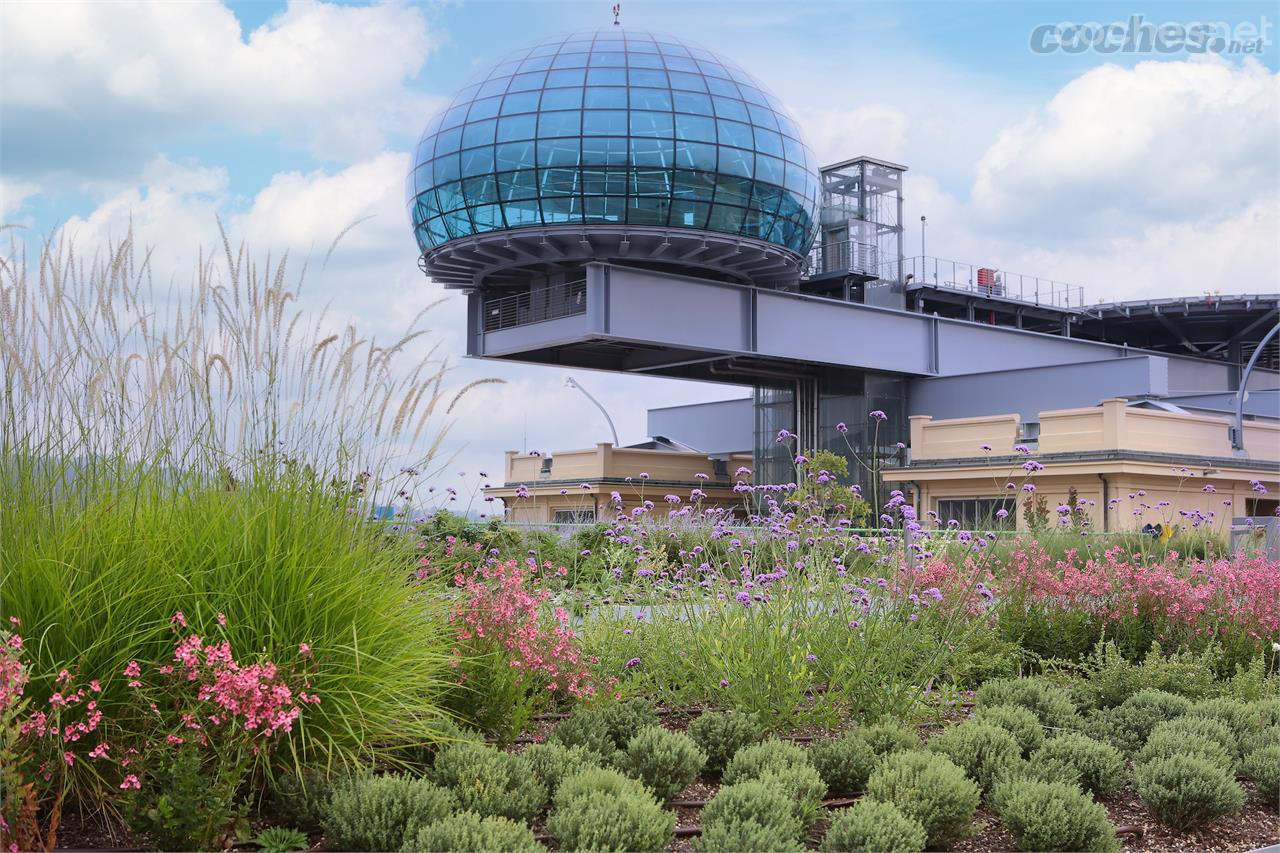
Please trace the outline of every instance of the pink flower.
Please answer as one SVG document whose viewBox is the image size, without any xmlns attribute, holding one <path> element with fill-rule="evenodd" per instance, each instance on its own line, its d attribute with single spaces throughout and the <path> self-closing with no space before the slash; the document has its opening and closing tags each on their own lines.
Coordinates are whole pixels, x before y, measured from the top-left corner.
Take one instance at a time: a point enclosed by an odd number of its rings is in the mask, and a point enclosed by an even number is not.
<svg viewBox="0 0 1280 853">
<path fill-rule="evenodd" d="M 67 766 L 73 766 L 75 762 L 76 758 L 74 754 L 70 751 L 64 751 L 63 758 Z"/>
<path fill-rule="evenodd" d="M 140 676 L 141 672 L 140 666 L 136 660 L 131 660 L 124 670 L 123 674 L 130 677 L 136 677 Z"/>
<path fill-rule="evenodd" d="M 299 655 L 305 658 L 308 658 L 312 656 L 312 652 L 311 647 L 306 643 L 304 642 L 299 644 L 298 651 Z"/>
<path fill-rule="evenodd" d="M 170 624 L 174 629 L 187 627 L 187 621 L 183 611 L 178 611 L 171 617 Z"/>
<path fill-rule="evenodd" d="M 108 751 L 110 747 L 108 742 L 102 741 L 88 753 L 89 758 L 94 759 L 100 759 L 106 757 Z"/>
<path fill-rule="evenodd" d="M 131 789 L 137 790 L 140 789 L 140 782 L 137 776 L 133 774 L 127 774 L 124 778 L 119 787 L 126 790 Z"/>
<path fill-rule="evenodd" d="M 224 613 L 218 613 L 216 618 L 219 626 L 225 627 L 227 623 L 227 619 Z"/>
</svg>

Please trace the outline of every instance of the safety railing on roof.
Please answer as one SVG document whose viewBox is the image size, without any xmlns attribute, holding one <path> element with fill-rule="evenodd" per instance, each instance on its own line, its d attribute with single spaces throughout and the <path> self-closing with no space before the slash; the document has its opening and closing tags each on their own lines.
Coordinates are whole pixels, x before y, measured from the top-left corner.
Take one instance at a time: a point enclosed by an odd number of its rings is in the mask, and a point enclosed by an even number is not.
<svg viewBox="0 0 1280 853">
<path fill-rule="evenodd" d="M 970 264 L 947 259 L 926 256 L 903 259 L 900 275 L 904 285 L 916 284 L 964 292 L 993 298 L 1062 309 L 1084 309 L 1084 292 L 1082 287 L 1064 282 L 1003 270 L 991 265 Z M 881 277 L 893 277 L 892 265 L 881 265 Z"/>
<path fill-rule="evenodd" d="M 876 245 L 852 240 L 816 244 L 808 255 L 805 273 L 806 278 L 836 273 L 860 273 L 873 276 L 878 274 L 880 266 Z"/>
<path fill-rule="evenodd" d="M 584 279 L 503 296 L 492 296 L 485 299 L 483 305 L 483 327 L 486 332 L 496 331 L 586 313 L 586 284 Z"/>
</svg>

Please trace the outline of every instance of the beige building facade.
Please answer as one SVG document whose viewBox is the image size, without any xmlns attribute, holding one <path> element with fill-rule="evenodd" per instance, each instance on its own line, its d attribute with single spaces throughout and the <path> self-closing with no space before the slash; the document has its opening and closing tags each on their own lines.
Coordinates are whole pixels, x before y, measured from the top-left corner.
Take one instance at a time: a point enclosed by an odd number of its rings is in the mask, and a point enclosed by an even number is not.
<svg viewBox="0 0 1280 853">
<path fill-rule="evenodd" d="M 1146 408 L 1115 397 L 1093 407 L 1041 412 L 1037 435 L 1026 430 L 1016 414 L 942 420 L 920 415 L 911 418 L 911 459 L 909 465 L 885 472 L 885 481 L 913 490 L 922 519 L 932 512 L 943 522 L 953 518 L 963 523 L 993 518 L 1000 508 L 1011 514 L 1004 526 L 1026 528 L 1025 501 L 1043 498 L 1053 524 L 1074 489 L 1077 505 L 1094 530 L 1118 531 L 1139 529 L 1148 524 L 1207 524 L 1224 532 L 1233 516 L 1275 514 L 1280 486 L 1280 424 L 1273 421 L 1245 421 L 1243 456 L 1233 454 L 1226 418 Z"/>
<path fill-rule="evenodd" d="M 621 447 L 603 442 L 589 449 L 559 451 L 547 455 L 506 451 L 503 486 L 486 488 L 486 496 L 503 500 L 506 521 L 532 525 L 590 523 L 612 519 L 617 509 L 611 495 L 617 491 L 625 512 L 648 501 L 665 510 L 695 503 L 705 507 L 723 507 L 741 511 L 745 504 L 743 496 L 732 489 L 738 480 L 749 482 L 749 474 L 738 475 L 738 469 L 751 467 L 751 455 L 745 452 L 717 460 L 699 453 L 679 450 Z M 678 502 L 668 500 L 668 496 L 679 498 Z"/>
</svg>

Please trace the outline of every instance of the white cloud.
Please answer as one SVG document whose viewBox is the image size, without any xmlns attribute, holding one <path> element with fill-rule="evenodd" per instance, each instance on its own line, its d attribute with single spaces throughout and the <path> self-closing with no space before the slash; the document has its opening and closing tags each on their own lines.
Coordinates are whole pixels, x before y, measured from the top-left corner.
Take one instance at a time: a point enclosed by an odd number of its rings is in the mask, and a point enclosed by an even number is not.
<svg viewBox="0 0 1280 853">
<path fill-rule="evenodd" d="M 1277 127 L 1280 122 L 1280 77 L 1252 59 L 1238 66 L 1217 58 L 1200 61 L 1143 62 L 1127 70 L 1110 64 L 1090 70 L 1067 85 L 1034 116 L 1001 132 L 979 162 L 972 194 L 972 212 L 989 225 L 1052 236 L 1058 241 L 1140 232 L 1157 223 L 1201 221 L 1237 213 L 1265 195 L 1274 198 L 1280 171 Z"/>
<path fill-rule="evenodd" d="M 0 75 L 5 81 L 1 103 L 6 119 L 4 160 L 9 173 L 119 174 L 151 158 L 162 141 L 176 134 L 216 126 L 240 131 L 277 133 L 326 158 L 356 158 L 381 150 L 387 130 L 415 128 L 430 109 L 430 98 L 410 93 L 403 85 L 420 70 L 436 43 L 421 9 L 395 0 L 368 6 L 343 6 L 311 0 L 292 0 L 284 11 L 246 37 L 232 10 L 216 2 L 120 2 L 106 3 L 6 2 L 0 32 Z"/>
<path fill-rule="evenodd" d="M 33 182 L 11 179 L 0 175 L 0 225 L 10 224 L 9 217 L 18 211 L 26 200 L 39 193 L 39 186 Z"/>
</svg>

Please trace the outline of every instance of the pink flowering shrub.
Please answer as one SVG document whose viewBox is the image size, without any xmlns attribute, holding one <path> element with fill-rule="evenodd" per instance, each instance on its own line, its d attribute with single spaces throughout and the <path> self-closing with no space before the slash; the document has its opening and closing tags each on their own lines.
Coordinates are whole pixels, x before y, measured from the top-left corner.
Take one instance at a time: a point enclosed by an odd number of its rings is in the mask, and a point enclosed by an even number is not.
<svg viewBox="0 0 1280 853">
<path fill-rule="evenodd" d="M 453 659 L 465 702 L 464 715 L 487 729 L 513 734 L 519 731 L 535 708 L 556 697 L 582 699 L 597 692 L 589 666 L 565 608 L 547 608 L 551 593 L 542 587 L 539 565 L 531 559 L 523 566 L 515 561 L 489 558 L 473 568 L 463 562 L 453 580 L 461 595 L 450 616 L 458 640 Z M 546 564 L 540 569 L 557 574 L 564 571 Z"/>
<path fill-rule="evenodd" d="M 0 758 L 3 762 L 3 842 L 23 850 L 53 847 L 63 802 L 71 788 L 71 773 L 84 771 L 97 777 L 101 791 L 112 792 L 134 832 L 147 835 L 162 849 L 213 849 L 219 846 L 242 813 L 244 786 L 295 726 L 306 706 L 320 704 L 301 669 L 309 654 L 299 649 L 300 667 L 287 670 L 267 659 L 238 662 L 228 640 L 208 641 L 193 633 L 183 636 L 186 618 L 178 612 L 170 623 L 178 635 L 171 660 L 146 666 L 131 660 L 122 671 L 134 696 L 114 720 L 106 720 L 96 698 L 103 691 L 98 679 L 84 681 L 65 668 L 55 679 L 56 689 L 40 707 L 31 706 L 22 693 L 29 674 L 21 661 L 22 639 L 18 634 L 5 634 L 0 657 Z"/>
<path fill-rule="evenodd" d="M 1211 640 L 1221 644 L 1236 661 L 1250 657 L 1280 634 L 1280 566 L 1260 555 L 1185 561 L 1175 552 L 1145 558 L 1118 547 L 1106 550 L 1100 556 L 1085 558 L 1070 550 L 1057 560 L 1035 544 L 1016 549 L 999 571 L 1001 592 L 1025 614 L 1033 611 L 1051 616 L 1066 614 L 1086 615 L 1098 631 L 1104 631 L 1135 653 L 1141 653 L 1154 641 L 1182 647 L 1199 647 Z"/>
</svg>

